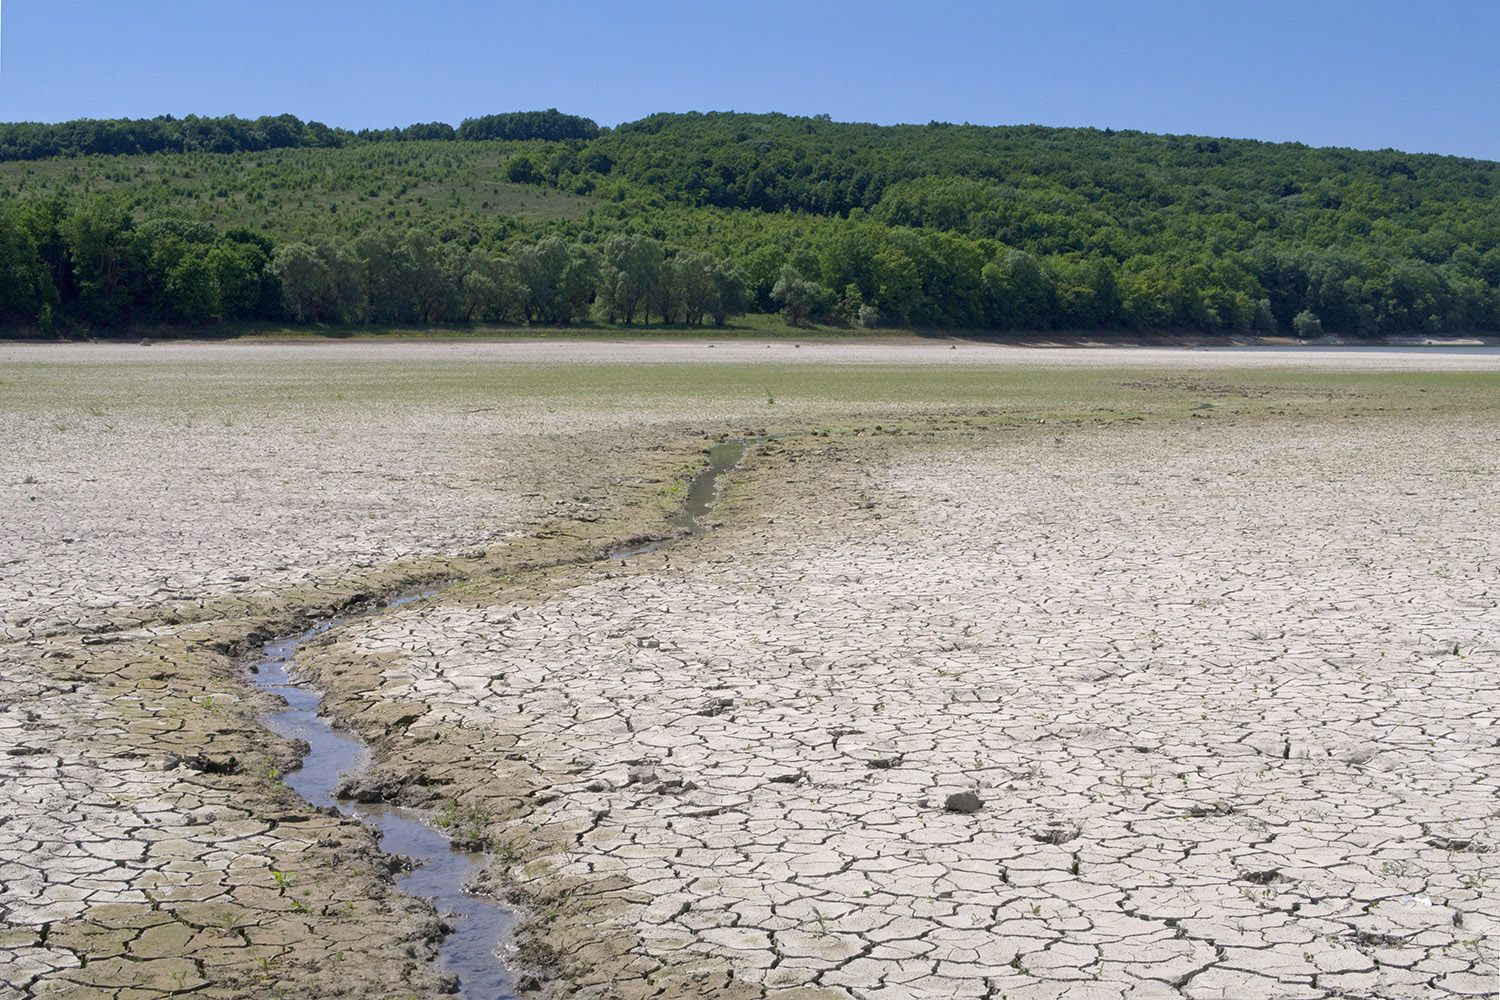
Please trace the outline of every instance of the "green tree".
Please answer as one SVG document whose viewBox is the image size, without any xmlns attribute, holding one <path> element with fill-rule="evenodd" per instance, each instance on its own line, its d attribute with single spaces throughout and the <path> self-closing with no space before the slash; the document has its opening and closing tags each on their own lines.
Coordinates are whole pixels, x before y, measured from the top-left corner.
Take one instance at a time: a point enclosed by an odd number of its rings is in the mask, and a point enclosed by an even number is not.
<svg viewBox="0 0 1500 1000">
<path fill-rule="evenodd" d="M 46 327 L 60 303 L 60 297 L 31 230 L 19 217 L 20 213 L 5 206 L 0 206 L 0 319 L 11 322 L 38 323 Z"/>
<path fill-rule="evenodd" d="M 257 244 L 226 239 L 216 243 L 204 259 L 216 285 L 221 316 L 230 319 L 250 318 L 259 314 L 263 298 L 264 273 L 269 261 L 265 251 Z"/>
<path fill-rule="evenodd" d="M 560 237 L 553 236 L 542 240 L 534 245 L 519 247 L 511 255 L 519 284 L 523 290 L 522 301 L 523 312 L 527 321 L 568 326 L 594 300 L 598 283 L 598 267 L 587 248 L 580 246 L 569 247 Z"/>
<path fill-rule="evenodd" d="M 621 320 L 627 325 L 632 322 L 654 282 L 658 281 L 664 258 L 663 247 L 659 241 L 640 234 L 614 234 L 605 241 L 600 265 L 599 303 L 607 321 L 612 323 Z"/>
<path fill-rule="evenodd" d="M 49 198 L 26 204 L 19 213 L 18 220 L 43 270 L 37 277 L 36 288 L 40 306 L 39 315 L 46 318 L 74 297 L 75 291 L 71 261 L 63 228 L 68 216 L 67 206 L 60 199 Z"/>
<path fill-rule="evenodd" d="M 877 283 L 877 293 L 872 303 L 891 323 L 904 324 L 920 311 L 922 295 L 921 279 L 917 263 L 902 246 L 888 242 L 875 254 L 874 267 Z"/>
<path fill-rule="evenodd" d="M 127 213 L 98 202 L 72 214 L 62 223 L 77 293 L 76 312 L 87 322 L 109 326 L 122 324 L 129 319 L 133 303 L 130 293 L 134 263 L 131 251 L 131 236 L 133 224 Z"/>
<path fill-rule="evenodd" d="M 1045 329 L 1051 327 L 1058 312 L 1055 302 L 1055 291 L 1047 273 L 1032 254 L 1011 248 L 998 259 L 990 262 L 982 269 L 981 278 L 985 314 L 988 324 L 1003 329 Z"/>
<path fill-rule="evenodd" d="M 1302 310 L 1293 320 L 1292 327 L 1297 336 L 1306 339 L 1316 338 L 1323 334 L 1323 328 L 1319 317 L 1315 314 L 1308 310 Z"/>
<path fill-rule="evenodd" d="M 205 322 L 217 317 L 219 308 L 217 284 L 205 259 L 216 237 L 212 227 L 203 223 L 175 218 L 148 221 L 131 232 L 131 255 L 139 262 L 132 294 L 146 316 L 164 322 Z"/>
<path fill-rule="evenodd" d="M 328 281 L 326 265 L 317 251 L 306 243 L 295 242 L 283 245 L 277 249 L 271 267 L 280 283 L 283 310 L 286 318 L 298 323 L 310 322 L 318 318 Z"/>
<path fill-rule="evenodd" d="M 943 232 L 932 232 L 924 235 L 922 242 L 926 267 L 923 276 L 923 307 L 917 319 L 925 325 L 935 326 L 978 327 L 984 323 L 982 284 L 983 255 L 972 241 Z"/>
<path fill-rule="evenodd" d="M 744 315 L 749 305 L 748 286 L 746 277 L 732 261 L 726 259 L 716 263 L 712 273 L 715 295 L 711 312 L 715 326 L 723 327 L 729 317 Z"/>
<path fill-rule="evenodd" d="M 649 310 L 655 310 L 664 325 L 681 322 L 685 301 L 684 269 L 681 261 L 677 256 L 664 261 L 648 291 L 647 304 Z"/>
<path fill-rule="evenodd" d="M 806 279 L 792 265 L 788 264 L 783 267 L 777 282 L 772 291 L 772 298 L 783 305 L 783 312 L 789 325 L 795 327 L 804 325 L 826 291 L 822 286 Z"/>
<path fill-rule="evenodd" d="M 477 249 L 468 254 L 460 282 L 459 300 L 460 318 L 466 322 L 485 321 L 503 321 L 517 300 L 518 292 L 510 263 L 487 251 Z"/>
<path fill-rule="evenodd" d="M 539 184 L 544 182 L 546 178 L 539 170 L 529 155 L 521 153 L 506 162 L 504 169 L 507 179 L 513 183 L 532 184 Z"/>
<path fill-rule="evenodd" d="M 195 253 L 185 253 L 167 274 L 164 290 L 163 317 L 170 322 L 200 324 L 219 319 L 220 304 L 215 273 L 208 260 Z"/>
<path fill-rule="evenodd" d="M 750 296 L 757 308 L 763 311 L 769 311 L 776 305 L 771 293 L 788 258 L 785 249 L 777 244 L 761 243 L 742 257 L 743 271 L 746 277 Z"/>
<path fill-rule="evenodd" d="M 1274 314 L 1271 309 L 1269 299 L 1263 297 L 1255 304 L 1252 322 L 1252 327 L 1255 332 L 1265 335 L 1274 335 L 1278 329 Z"/>
<path fill-rule="evenodd" d="M 353 250 L 343 241 L 334 239 L 320 243 L 316 250 L 323 266 L 324 284 L 318 308 L 319 317 L 331 322 L 358 322 L 365 318 L 368 306 L 366 287 L 366 267 Z"/>
</svg>

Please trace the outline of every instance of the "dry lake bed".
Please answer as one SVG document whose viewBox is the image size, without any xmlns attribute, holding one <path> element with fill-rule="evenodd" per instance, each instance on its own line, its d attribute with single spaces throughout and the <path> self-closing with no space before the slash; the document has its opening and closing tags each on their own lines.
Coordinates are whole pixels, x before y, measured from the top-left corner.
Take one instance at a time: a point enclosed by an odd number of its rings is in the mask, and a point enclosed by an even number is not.
<svg viewBox="0 0 1500 1000">
<path fill-rule="evenodd" d="M 349 796 L 410 807 L 485 859 L 473 888 L 512 907 L 519 924 L 502 957 L 520 996 L 787 998 L 1266 998 L 1494 996 L 1500 989 L 1500 362 L 1495 351 L 1027 349 L 942 341 L 534 341 L 0 346 L 0 998 L 435 997 L 464 987 L 442 945 L 459 917 L 396 886 L 406 864 L 357 819 L 289 791 L 301 749 L 264 726 L 277 703 L 250 672 L 263 642 L 341 616 L 295 651 L 294 672 L 324 691 L 323 711 L 369 746 Z M 710 444 L 748 441 L 699 535 L 673 527 Z"/>
</svg>

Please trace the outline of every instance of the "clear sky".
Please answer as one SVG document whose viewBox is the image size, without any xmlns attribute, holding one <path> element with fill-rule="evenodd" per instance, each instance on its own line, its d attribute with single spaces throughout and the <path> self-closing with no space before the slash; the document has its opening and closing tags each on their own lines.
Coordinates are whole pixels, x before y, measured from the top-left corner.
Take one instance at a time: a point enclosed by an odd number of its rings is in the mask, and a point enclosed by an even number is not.
<svg viewBox="0 0 1500 1000">
<path fill-rule="evenodd" d="M 1500 160 L 1500 0 L 1266 0 L 1079 0 L 1012 2 L 814 0 L 741 3 L 574 0 L 360 0 L 4 0 L 0 10 L 0 121 L 283 113 L 355 129 L 554 107 L 610 126 L 657 111 L 724 110 L 825 114 L 844 121 L 1081 125 L 1455 154 Z"/>
</svg>

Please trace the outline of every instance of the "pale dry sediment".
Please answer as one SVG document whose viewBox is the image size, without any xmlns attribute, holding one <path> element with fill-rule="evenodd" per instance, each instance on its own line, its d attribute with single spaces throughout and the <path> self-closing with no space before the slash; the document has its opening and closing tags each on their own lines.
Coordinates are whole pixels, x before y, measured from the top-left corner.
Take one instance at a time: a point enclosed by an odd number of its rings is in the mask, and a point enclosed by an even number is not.
<svg viewBox="0 0 1500 1000">
<path fill-rule="evenodd" d="M 1417 982 L 1459 991 L 1484 966 L 1488 840 L 1466 840 L 1493 748 L 1428 773 L 1419 754 L 1491 725 L 1481 667 L 1494 661 L 1493 537 L 1494 421 L 1277 422 L 1217 430 L 1217 418 L 1141 428 L 1064 426 L 872 441 L 846 432 L 773 459 L 720 512 L 728 527 L 712 538 L 618 564 L 546 574 L 531 600 L 506 605 L 483 575 L 450 598 L 347 630 L 367 646 L 340 646 L 379 681 L 339 711 L 462 792 L 482 765 L 494 799 L 574 847 L 510 875 L 544 894 L 562 883 L 600 888 L 620 947 L 592 953 L 622 991 L 650 994 L 667 975 L 726 996 L 814 980 L 841 991 L 964 988 L 982 980 L 1058 996 L 1067 967 L 1108 996 L 1121 946 L 1150 968 L 1136 986 L 1253 994 L 1260 980 L 1233 981 L 1253 959 L 1284 988 L 1332 990 L 1370 973 L 1313 968 L 1317 941 L 1377 950 L 1390 996 Z M 658 493 L 709 436 L 765 426 L 909 422 L 973 410 L 970 399 L 811 395 L 774 405 L 759 381 L 724 399 L 686 379 L 635 386 L 639 366 L 775 363 L 813 372 L 873 364 L 959 372 L 1126 366 L 1155 386 L 1166 368 L 1207 396 L 1225 387 L 1185 369 L 1308 363 L 1308 358 L 1169 352 L 1018 352 L 973 345 L 516 343 L 0 348 L 0 427 L 9 443 L 0 472 L 0 781 L 0 980 L 82 996 L 257 996 L 279 987 L 318 996 L 436 990 L 431 909 L 390 891 L 367 833 L 293 804 L 269 772 L 290 756 L 253 723 L 255 704 L 223 651 L 258 633 L 409 581 L 587 557 L 614 529 L 661 522 Z M 1322 895 L 1291 913 L 1287 885 L 1340 828 L 1368 851 L 1327 865 L 1340 890 L 1366 873 L 1396 894 L 1367 913 L 1449 918 L 1450 929 L 1369 930 Z M 969 818 L 942 813 L 934 796 L 976 782 L 987 806 Z M 589 384 L 527 389 L 557 362 L 600 366 Z M 1366 761 L 1318 756 L 1322 730 L 1375 749 Z M 1410 360 L 1340 353 L 1313 363 L 1386 372 Z M 1223 912 L 1262 936 L 1249 943 L 1191 925 Z M 1146 931 L 1094 942 L 1101 910 Z M 999 951 L 967 953 L 986 905 Z M 1231 861 L 1197 870 L 1172 851 L 1181 823 L 1195 857 Z M 1241 885 L 1237 852 L 1282 874 Z M 525 377 L 466 383 L 464 373 L 511 366 Z M 1440 354 L 1422 363 L 1472 370 L 1495 362 Z M 193 770 L 219 764 L 238 755 L 238 774 Z"/>
<path fill-rule="evenodd" d="M 322 369 L 339 369 L 331 359 L 259 351 L 239 365 L 201 346 L 181 359 L 137 348 L 149 360 L 114 358 L 115 351 L 89 352 L 87 365 L 65 352 L 51 370 L 0 368 L 18 397 L 36 385 L 80 396 L 38 403 L 28 397 L 0 411 L 0 429 L 9 443 L 0 480 L 0 593 L 4 631 L 12 638 L 110 620 L 116 612 L 165 605 L 199 604 L 227 594 L 251 595 L 297 586 L 333 571 L 347 574 L 512 537 L 521 524 L 558 513 L 585 512 L 593 506 L 577 443 L 579 434 L 599 442 L 594 467 L 635 461 L 618 419 L 590 421 L 584 412 L 567 425 L 535 402 L 444 397 L 439 383 L 414 400 L 385 399 L 364 383 L 365 397 L 346 401 L 317 388 Z M 402 380 L 401 362 L 361 353 L 349 363 Z M 35 349 L 18 355 L 35 363 Z"/>
<path fill-rule="evenodd" d="M 0 997 L 60 994 L 127 998 L 164 995 L 261 996 L 296 987 L 316 995 L 389 996 L 394 989 L 430 995 L 444 980 L 430 960 L 440 928 L 430 906 L 390 890 L 390 874 L 368 831 L 336 818 L 309 813 L 274 777 L 296 758 L 253 718 L 265 702 L 246 689 L 231 661 L 268 632 L 419 579 L 463 574 L 534 526 L 561 518 L 584 535 L 594 510 L 631 488 L 616 477 L 654 469 L 678 442 L 672 429 L 643 438 L 578 420 L 601 450 L 586 454 L 539 403 L 449 397 L 438 380 L 361 353 L 355 362 L 396 383 L 407 377 L 425 383 L 405 400 L 394 392 L 343 401 L 320 385 L 327 364 L 268 351 L 236 361 L 232 352 L 200 346 L 176 354 L 89 347 L 8 349 L 0 417 L 8 440 L 0 505 L 0 619 Z M 697 436 L 667 465 L 680 464 L 699 446 Z M 454 564 L 435 555 L 461 549 L 472 557 Z M 648 510 L 637 520 L 650 531 L 662 512 Z"/>
<path fill-rule="evenodd" d="M 1491 416 L 1343 421 L 1183 419 L 1159 424 L 876 437 L 772 447 L 717 533 L 638 560 L 572 573 L 541 599 L 484 604 L 472 594 L 364 623 L 346 633 L 344 656 L 384 663 L 385 697 L 425 702 L 433 719 L 502 735 L 538 770 L 529 822 L 554 831 L 556 854 L 507 873 L 522 882 L 611 883 L 612 922 L 631 958 L 599 992 L 651 993 L 645 977 L 672 974 L 773 990 L 814 985 L 844 996 L 1296 997 L 1485 995 L 1495 988 L 1500 866 L 1500 609 L 1500 541 L 1488 517 L 1500 501 L 1500 428 Z M 946 796 L 971 789 L 985 804 L 974 814 L 945 811 Z"/>
<path fill-rule="evenodd" d="M 508 536 L 520 524 L 556 513 L 588 512 L 608 501 L 589 492 L 587 471 L 602 462 L 628 469 L 647 428 L 735 430 L 775 421 L 791 427 L 847 416 L 910 416 L 910 402 L 830 397 L 768 408 L 775 389 L 759 385 L 729 400 L 703 394 L 688 375 L 667 394 L 634 386 L 633 369 L 772 364 L 804 369 L 892 366 L 914 370 L 1138 369 L 1143 372 L 1294 370 L 1300 371 L 1494 371 L 1495 356 L 1440 353 L 1422 357 L 1346 348 L 1300 353 L 1104 348 L 1081 351 L 882 339 L 785 341 L 416 341 L 284 344 L 0 345 L 0 435 L 8 444 L 0 466 L 0 628 L 10 638 L 107 620 L 117 611 L 293 586 L 320 573 L 366 569 Z M 603 371 L 590 387 L 548 391 L 549 373 L 583 366 Z M 499 385 L 465 383 L 466 374 L 487 369 L 520 373 Z M 936 394 L 924 408 L 942 410 L 947 402 Z"/>
</svg>

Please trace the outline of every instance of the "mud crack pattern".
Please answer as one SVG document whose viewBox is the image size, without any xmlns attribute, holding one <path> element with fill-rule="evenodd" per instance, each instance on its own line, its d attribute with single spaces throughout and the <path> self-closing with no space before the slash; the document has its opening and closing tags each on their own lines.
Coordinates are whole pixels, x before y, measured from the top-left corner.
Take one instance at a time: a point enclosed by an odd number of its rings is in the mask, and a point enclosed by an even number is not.
<svg viewBox="0 0 1500 1000">
<path fill-rule="evenodd" d="M 1500 498 L 1493 457 L 1500 449 L 1493 424 L 1369 420 L 1338 425 L 1174 423 L 1080 433 L 804 444 L 761 459 L 759 501 L 729 502 L 723 530 L 662 555 L 595 567 L 543 601 L 416 608 L 357 634 L 351 652 L 387 663 L 385 696 L 427 702 L 452 721 L 505 734 L 543 774 L 532 819 L 564 831 L 553 869 L 511 871 L 515 879 L 619 880 L 620 925 L 638 936 L 636 970 L 721 968 L 758 989 L 821 987 L 834 996 L 1189 997 L 1480 996 L 1495 991 L 1500 847 L 1500 622 L 1496 534 L 1485 516 Z M 969 790 L 983 802 L 977 813 L 945 810 L 949 795 Z"/>
</svg>

